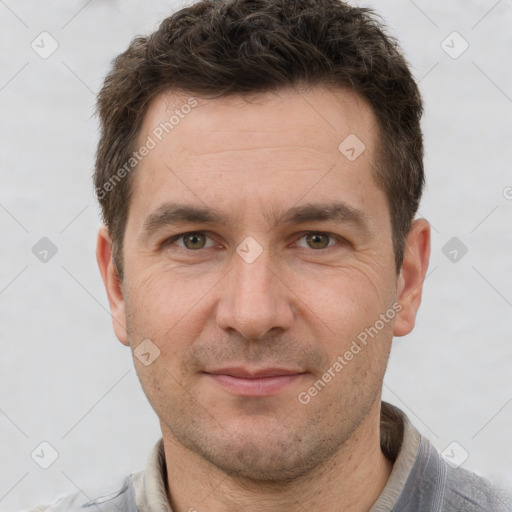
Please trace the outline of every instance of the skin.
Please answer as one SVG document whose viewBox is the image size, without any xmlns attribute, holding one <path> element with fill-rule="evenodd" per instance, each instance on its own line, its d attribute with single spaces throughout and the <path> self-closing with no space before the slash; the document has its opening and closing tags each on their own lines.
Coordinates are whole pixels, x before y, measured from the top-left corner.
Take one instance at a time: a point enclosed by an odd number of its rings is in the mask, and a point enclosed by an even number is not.
<svg viewBox="0 0 512 512">
<path fill-rule="evenodd" d="M 116 336 L 134 351 L 143 339 L 151 339 L 161 353 L 148 367 L 133 358 L 144 391 L 160 419 L 169 478 L 169 500 L 174 511 L 280 511 L 285 510 L 368 511 L 384 488 L 393 464 L 380 451 L 379 430 L 381 388 L 393 337 L 407 334 L 413 329 L 430 252 L 430 233 L 427 221 L 416 219 L 408 236 L 401 274 L 396 274 L 388 202 L 372 175 L 378 134 L 375 116 L 366 101 L 352 91 L 317 87 L 302 91 L 290 90 L 201 101 L 141 162 L 135 174 L 123 249 L 124 273 L 122 282 L 116 274 L 108 232 L 104 226 L 98 235 L 97 258 L 110 303 Z M 243 396 L 224 387 L 210 372 L 230 366 L 259 369 L 280 367 L 299 373 L 285 386 L 269 396 Z M 348 350 L 357 336 L 396 304 L 402 309 L 307 404 L 299 403 L 298 394 L 307 390 Z M 148 233 L 144 222 L 164 204 L 172 201 L 217 210 L 226 217 L 220 222 L 161 223 Z M 350 218 L 286 223 L 272 219 L 291 208 L 314 204 L 325 205 L 339 201 L 366 220 L 364 225 Z M 149 106 L 139 138 L 140 144 L 190 97 L 176 94 L 157 96 Z M 367 148 L 354 162 L 347 159 L 337 148 L 349 134 L 356 134 Z M 263 252 L 248 264 L 235 249 L 248 237 L 253 237 Z M 170 240 L 178 234 L 197 232 L 197 238 Z"/>
</svg>

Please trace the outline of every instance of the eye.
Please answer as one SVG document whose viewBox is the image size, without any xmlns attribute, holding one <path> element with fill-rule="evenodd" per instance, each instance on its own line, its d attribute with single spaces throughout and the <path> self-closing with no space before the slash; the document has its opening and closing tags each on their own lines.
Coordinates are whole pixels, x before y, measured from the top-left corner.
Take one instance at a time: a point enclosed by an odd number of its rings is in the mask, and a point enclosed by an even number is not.
<svg viewBox="0 0 512 512">
<path fill-rule="evenodd" d="M 165 242 L 166 247 L 167 246 L 175 243 L 179 246 L 180 247 L 187 250 L 194 251 L 214 246 L 213 245 L 213 240 L 210 246 L 206 246 L 206 242 L 210 238 L 202 232 L 190 232 L 188 233 L 183 233 L 175 236 Z M 183 242 L 183 245 L 175 242 L 181 241 Z"/>
<path fill-rule="evenodd" d="M 334 243 L 329 243 L 329 239 L 335 242 L 335 236 L 320 232 L 311 232 L 302 236 L 299 240 L 305 239 L 307 244 L 306 248 L 310 248 L 318 250 L 325 249 L 336 244 Z M 301 246 L 304 247 L 304 245 Z"/>
<path fill-rule="evenodd" d="M 186 233 L 182 233 L 171 238 L 164 242 L 164 246 L 176 245 L 182 249 L 192 252 L 199 251 L 199 250 L 213 247 L 215 243 L 210 237 L 203 232 L 190 232 Z M 342 241 L 339 237 L 321 232 L 308 232 L 301 236 L 298 240 L 305 240 L 305 244 L 296 243 L 300 247 L 318 250 L 323 250 L 336 245 L 336 241 Z M 210 242 L 208 246 L 208 239 Z"/>
</svg>

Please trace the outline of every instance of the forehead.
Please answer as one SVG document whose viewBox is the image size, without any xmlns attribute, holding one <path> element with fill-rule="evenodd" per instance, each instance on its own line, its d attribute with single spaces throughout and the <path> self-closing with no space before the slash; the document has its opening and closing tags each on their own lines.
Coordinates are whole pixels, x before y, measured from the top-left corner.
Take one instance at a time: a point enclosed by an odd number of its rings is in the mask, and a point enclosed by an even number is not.
<svg viewBox="0 0 512 512">
<path fill-rule="evenodd" d="M 185 94 L 169 93 L 158 96 L 149 105 L 138 139 L 138 145 L 150 144 L 152 148 L 140 163 L 134 176 L 133 197 L 140 214 L 146 214 L 168 200 L 185 197 L 203 205 L 223 203 L 243 214 L 244 206 L 261 205 L 280 198 L 296 205 L 303 198 L 316 202 L 330 199 L 336 190 L 348 197 L 360 208 L 371 201 L 371 195 L 379 194 L 372 173 L 378 135 L 377 122 L 372 110 L 363 98 L 352 90 L 332 90 L 318 87 L 307 90 L 290 89 L 243 96 L 231 96 L 208 100 Z"/>
<path fill-rule="evenodd" d="M 142 138 L 153 136 L 159 144 L 164 139 L 173 138 L 176 144 L 185 147 L 197 155 L 216 152 L 221 149 L 239 148 L 242 143 L 248 148 L 269 142 L 268 133 L 280 134 L 273 142 L 276 147 L 298 143 L 306 150 L 307 146 L 330 150 L 335 142 L 340 142 L 350 135 L 355 135 L 366 145 L 366 149 L 371 152 L 377 129 L 377 123 L 371 107 L 365 99 L 353 90 L 317 87 L 309 89 L 280 89 L 276 91 L 243 95 L 234 95 L 208 100 L 181 93 L 170 92 L 159 95 L 149 103 L 141 131 Z M 235 132 L 237 138 L 229 138 Z M 200 146 L 195 146 L 200 140 Z"/>
</svg>

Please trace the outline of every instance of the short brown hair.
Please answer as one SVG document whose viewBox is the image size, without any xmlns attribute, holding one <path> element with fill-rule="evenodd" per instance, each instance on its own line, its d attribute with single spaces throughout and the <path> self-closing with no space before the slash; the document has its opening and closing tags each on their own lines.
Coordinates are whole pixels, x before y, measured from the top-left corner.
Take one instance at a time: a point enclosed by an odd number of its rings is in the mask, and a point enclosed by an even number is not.
<svg viewBox="0 0 512 512">
<path fill-rule="evenodd" d="M 97 194 L 112 241 L 116 267 L 122 277 L 122 246 L 131 193 L 132 174 L 124 172 L 119 179 L 119 171 L 131 157 L 149 102 L 160 93 L 173 91 L 209 97 L 265 92 L 287 87 L 324 85 L 355 90 L 368 101 L 377 117 L 379 126 L 379 148 L 374 174 L 377 184 L 386 192 L 391 217 L 396 268 L 398 273 L 402 264 L 406 237 L 419 204 L 424 184 L 423 161 L 423 144 L 420 122 L 423 109 L 419 91 L 396 40 L 385 33 L 381 19 L 370 9 L 350 6 L 339 0 L 203 0 L 166 18 L 151 36 L 134 38 L 127 50 L 116 58 L 99 94 L 97 109 L 101 125 L 94 178 Z"/>
</svg>

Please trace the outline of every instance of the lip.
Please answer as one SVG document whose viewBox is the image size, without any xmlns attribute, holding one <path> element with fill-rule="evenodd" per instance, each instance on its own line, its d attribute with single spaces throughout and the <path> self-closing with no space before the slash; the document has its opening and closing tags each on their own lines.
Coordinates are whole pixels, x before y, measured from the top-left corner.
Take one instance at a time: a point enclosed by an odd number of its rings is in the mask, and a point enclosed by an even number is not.
<svg viewBox="0 0 512 512">
<path fill-rule="evenodd" d="M 276 394 L 302 377 L 306 373 L 299 370 L 276 368 L 248 369 L 241 367 L 233 367 L 202 372 L 209 378 L 229 392 L 239 396 L 271 396 Z"/>
</svg>

